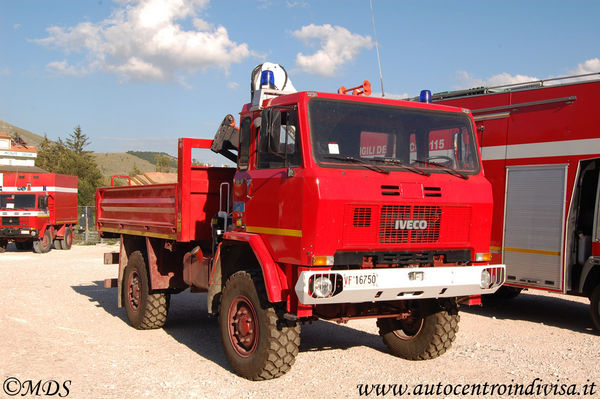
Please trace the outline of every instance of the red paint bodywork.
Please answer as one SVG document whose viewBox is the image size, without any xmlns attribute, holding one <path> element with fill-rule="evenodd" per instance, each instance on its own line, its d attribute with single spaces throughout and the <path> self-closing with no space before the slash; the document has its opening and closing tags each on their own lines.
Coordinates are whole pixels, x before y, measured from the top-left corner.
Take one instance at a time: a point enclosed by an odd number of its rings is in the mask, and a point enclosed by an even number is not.
<svg viewBox="0 0 600 399">
<path fill-rule="evenodd" d="M 24 241 L 36 239 L 44 234 L 47 228 L 52 231 L 52 238 L 62 237 L 66 226 L 72 227 L 78 223 L 78 207 L 77 190 L 78 180 L 76 176 L 51 173 L 38 173 L 25 172 L 21 173 L 4 173 L 0 182 L 0 194 L 36 194 L 36 208 L 28 209 L 0 209 L 0 216 L 6 217 L 18 214 L 19 220 L 18 225 L 4 223 L 4 218 L 1 223 L 0 229 L 12 228 L 17 229 L 31 229 L 37 232 L 36 237 L 19 236 L 7 237 Z M 37 205 L 39 196 L 48 196 L 48 212 L 42 212 Z"/>
<path fill-rule="evenodd" d="M 566 80 L 564 84 L 551 83 L 544 87 L 536 83 L 535 87 L 515 85 L 512 89 L 497 93 L 477 93 L 456 98 L 444 98 L 434 103 L 470 109 L 476 120 L 478 136 L 483 154 L 489 149 L 498 146 L 538 145 L 563 141 L 599 139 L 600 135 L 597 128 L 600 124 L 600 81 L 576 82 Z M 482 157 L 486 176 L 492 184 L 494 203 L 492 226 L 491 246 L 494 250 L 492 262 L 503 263 L 502 257 L 505 211 L 505 195 L 507 166 L 542 165 L 567 165 L 565 212 L 562 216 L 564 221 L 564 227 L 568 225 L 569 213 L 574 201 L 574 191 L 582 161 L 600 158 L 600 146 L 596 145 L 586 149 L 585 154 L 572 151 L 565 146 L 563 153 L 558 152 L 552 156 L 494 159 L 490 160 Z M 572 239 L 568 234 L 567 229 L 563 227 L 562 236 L 556 238 L 562 240 L 562 286 L 560 290 L 542 289 L 549 291 L 567 292 L 578 287 L 568 287 L 566 283 L 569 252 L 567 248 Z M 540 288 L 526 283 L 518 284 L 509 280 L 504 284 L 525 288 Z M 600 256 L 599 240 L 592 243 L 592 256 Z M 439 93 L 443 97 L 449 97 L 447 93 Z"/>
<path fill-rule="evenodd" d="M 300 305 L 293 288 L 302 270 L 313 270 L 313 256 L 332 256 L 337 253 L 364 251 L 396 252 L 400 251 L 463 250 L 471 254 L 468 262 L 475 261 L 475 253 L 489 253 L 490 227 L 492 212 L 491 188 L 481 169 L 466 180 L 440 172 L 425 176 L 397 169 L 385 174 L 362 168 L 358 169 L 341 165 L 336 168 L 321 167 L 315 162 L 310 141 L 307 105 L 311 98 L 341 99 L 379 105 L 461 113 L 460 109 L 438 105 L 321 93 L 299 92 L 264 101 L 263 107 L 294 105 L 298 107 L 298 126 L 301 140 L 302 164 L 294 168 L 260 169 L 254 167 L 257 150 L 255 120 L 261 113 L 245 105 L 240 118 L 252 118 L 248 170 L 192 166 L 191 148 L 209 148 L 212 140 L 179 139 L 178 184 L 103 188 L 98 189 L 96 202 L 98 231 L 144 237 L 185 244 L 200 244 L 204 250 L 211 237 L 211 220 L 219 209 L 219 191 L 222 183 L 233 183 L 233 230 L 225 233 L 213 263 L 221 258 L 224 246 L 248 243 L 262 268 L 268 297 L 271 302 L 286 302 L 288 311 L 300 317 L 312 316 L 312 306 Z M 426 243 L 415 240 L 402 243 L 382 243 L 379 236 L 381 206 L 438 207 L 445 221 L 440 224 L 439 238 Z M 357 207 L 369 208 L 373 218 L 368 227 L 354 227 L 352 211 Z M 164 283 L 151 282 L 153 288 L 177 288 L 163 275 L 156 278 Z M 381 186 L 398 186 L 398 196 L 385 196 Z M 236 210 L 236 204 L 243 204 L 243 211 Z M 429 195 L 427 190 L 435 190 L 436 195 Z"/>
</svg>

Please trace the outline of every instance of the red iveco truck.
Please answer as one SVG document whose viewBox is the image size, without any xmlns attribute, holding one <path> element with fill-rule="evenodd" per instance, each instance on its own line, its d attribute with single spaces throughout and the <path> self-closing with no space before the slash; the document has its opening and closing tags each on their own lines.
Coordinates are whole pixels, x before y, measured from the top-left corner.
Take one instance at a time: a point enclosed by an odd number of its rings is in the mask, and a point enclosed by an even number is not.
<svg viewBox="0 0 600 399">
<path fill-rule="evenodd" d="M 73 237 L 73 228 L 78 222 L 77 181 L 77 177 L 73 176 L 51 173 L 38 173 L 24 172 L 22 173 L 0 173 L 0 252 L 4 252 L 9 241 L 14 241 L 18 249 L 25 250 L 33 250 L 38 253 L 44 253 L 49 252 L 53 244 L 56 249 L 70 249 Z"/>
<path fill-rule="evenodd" d="M 121 236 L 120 255 L 105 257 L 106 263 L 119 262 L 118 279 L 106 280 L 106 286 L 118 286 L 119 305 L 124 306 L 131 325 L 139 329 L 160 328 L 166 321 L 170 295 L 189 288 L 193 292 L 206 292 L 209 314 L 218 315 L 223 349 L 234 372 L 251 380 L 276 378 L 290 369 L 298 352 L 301 323 L 319 318 L 341 322 L 361 318 L 375 318 L 385 344 L 394 355 L 413 360 L 436 358 L 449 348 L 458 329 L 457 297 L 477 302 L 477 295 L 495 292 L 504 280 L 504 265 L 489 265 L 492 204 L 491 186 L 484 176 L 471 113 L 460 108 L 350 95 L 315 92 L 284 93 L 264 87 L 241 109 L 239 130 L 230 115 L 225 118 L 214 140 L 179 138 L 178 183 L 172 184 L 99 188 L 97 192 L 97 225 L 99 232 Z M 237 162 L 237 169 L 192 166 L 191 148 L 210 148 Z M 441 153 L 435 146 L 448 140 L 454 149 Z"/>
<path fill-rule="evenodd" d="M 433 96 L 435 103 L 470 108 L 476 122 L 486 176 L 493 185 L 494 205 L 491 246 L 494 261 L 505 263 L 507 268 L 507 283 L 497 294 L 504 297 L 517 295 L 523 288 L 536 289 L 589 297 L 591 301 L 591 317 L 596 329 L 600 330 L 600 134 L 598 130 L 600 123 L 600 74 L 565 77 L 519 84 L 441 93 Z"/>
</svg>

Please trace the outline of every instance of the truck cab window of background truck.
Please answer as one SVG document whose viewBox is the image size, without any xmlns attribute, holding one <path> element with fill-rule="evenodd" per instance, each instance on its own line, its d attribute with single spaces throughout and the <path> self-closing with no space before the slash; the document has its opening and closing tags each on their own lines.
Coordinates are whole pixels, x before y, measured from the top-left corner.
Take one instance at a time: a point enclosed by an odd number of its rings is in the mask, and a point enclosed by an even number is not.
<svg viewBox="0 0 600 399">
<path fill-rule="evenodd" d="M 392 170 L 401 170 L 403 165 L 411 165 L 431 173 L 442 173 L 440 166 L 454 169 L 466 175 L 473 175 L 479 173 L 480 165 L 472 127 L 468 116 L 455 113 L 376 105 L 321 99 L 311 99 L 308 107 L 311 133 L 315 160 L 323 167 L 338 167 L 340 158 L 344 158 L 376 163 Z M 346 166 L 359 168 L 364 167 L 357 163 Z"/>
<path fill-rule="evenodd" d="M 36 209 L 36 194 L 0 194 L 0 209 Z"/>
</svg>

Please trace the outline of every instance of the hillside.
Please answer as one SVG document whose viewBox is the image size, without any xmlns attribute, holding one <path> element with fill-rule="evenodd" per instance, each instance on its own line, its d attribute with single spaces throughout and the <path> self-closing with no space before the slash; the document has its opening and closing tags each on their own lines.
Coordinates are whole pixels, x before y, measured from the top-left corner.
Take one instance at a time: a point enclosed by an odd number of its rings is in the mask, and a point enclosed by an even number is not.
<svg viewBox="0 0 600 399">
<path fill-rule="evenodd" d="M 145 160 L 131 154 L 125 153 L 92 153 L 93 156 L 99 168 L 104 176 L 109 177 L 116 174 L 129 175 L 133 170 L 135 166 L 139 172 L 137 173 L 154 172 L 156 169 L 155 165 Z"/>
<path fill-rule="evenodd" d="M 38 147 L 44 138 L 44 137 L 31 132 L 8 123 L 0 120 L 0 132 L 4 132 L 11 136 L 16 132 L 29 146 L 33 146 Z"/>
<path fill-rule="evenodd" d="M 156 172 L 155 159 L 155 155 L 168 155 L 170 162 L 171 172 L 176 172 L 177 168 L 177 159 L 163 152 L 135 151 L 129 151 L 126 153 L 92 153 L 93 156 L 100 170 L 105 177 L 109 177 L 113 175 L 120 174 L 128 175 L 136 168 L 139 173 Z M 30 146 L 34 146 L 38 148 L 44 137 L 0 120 L 0 132 L 4 132 L 10 135 L 16 133 Z"/>
</svg>

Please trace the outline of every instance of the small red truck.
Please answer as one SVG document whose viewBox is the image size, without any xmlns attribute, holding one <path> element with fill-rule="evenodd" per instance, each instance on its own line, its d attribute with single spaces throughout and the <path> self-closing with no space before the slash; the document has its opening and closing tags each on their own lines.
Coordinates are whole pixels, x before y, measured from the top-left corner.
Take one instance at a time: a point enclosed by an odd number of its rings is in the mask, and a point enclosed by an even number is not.
<svg viewBox="0 0 600 399">
<path fill-rule="evenodd" d="M 49 173 L 18 172 L 20 173 L 0 173 L 0 252 L 4 252 L 9 241 L 14 241 L 18 249 L 29 250 L 33 249 L 35 253 L 44 253 L 49 252 L 53 244 L 56 249 L 70 249 L 72 244 L 74 226 L 78 223 L 77 176 Z"/>
<path fill-rule="evenodd" d="M 433 95 L 434 103 L 470 108 L 476 122 L 486 176 L 492 184 L 494 199 L 491 250 L 494 261 L 505 263 L 507 268 L 507 282 L 495 296 L 506 297 L 516 296 L 522 289 L 536 289 L 588 297 L 591 302 L 591 318 L 596 329 L 600 330 L 600 134 L 597 127 L 600 123 L 600 73 L 581 76 L 572 76 L 525 83 L 441 93 Z"/>
<path fill-rule="evenodd" d="M 105 281 L 105 286 L 118 286 L 118 303 L 125 308 L 131 326 L 140 329 L 160 328 L 166 322 L 170 295 L 186 290 L 206 293 L 208 312 L 218 317 L 223 349 L 234 372 L 248 379 L 257 380 L 279 377 L 290 369 L 298 352 L 301 323 L 319 319 L 345 322 L 351 319 L 374 318 L 385 343 L 394 355 L 413 360 L 435 358 L 447 350 L 455 338 L 459 321 L 457 297 L 476 303 L 480 294 L 495 292 L 504 281 L 504 265 L 490 265 L 491 186 L 484 176 L 471 113 L 459 108 L 351 95 L 314 92 L 283 93 L 272 87 L 262 87 L 242 109 L 238 129 L 231 114 L 226 117 L 213 140 L 179 138 L 177 184 L 98 188 L 96 202 L 98 231 L 121 237 L 120 253 L 105 255 L 105 263 L 119 263 L 118 278 Z M 193 148 L 210 148 L 236 162 L 237 169 L 193 166 L 191 153 Z M 451 142 L 451 151 L 436 149 L 436 143 Z"/>
</svg>

